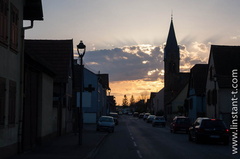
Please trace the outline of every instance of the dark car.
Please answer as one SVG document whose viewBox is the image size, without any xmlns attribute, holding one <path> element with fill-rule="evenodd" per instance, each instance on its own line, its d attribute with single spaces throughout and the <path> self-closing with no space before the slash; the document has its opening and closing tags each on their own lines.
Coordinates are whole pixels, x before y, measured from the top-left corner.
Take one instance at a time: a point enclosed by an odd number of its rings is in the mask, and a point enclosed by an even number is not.
<svg viewBox="0 0 240 159">
<path fill-rule="evenodd" d="M 176 116 L 173 120 L 171 124 L 170 125 L 170 132 L 176 133 L 178 131 L 183 131 L 187 133 L 188 133 L 189 127 L 191 126 L 190 119 L 188 117 L 182 116 Z"/>
<path fill-rule="evenodd" d="M 165 127 L 166 123 L 166 121 L 164 117 L 162 116 L 155 116 L 155 117 L 152 122 L 152 126 L 155 127 L 156 126 L 160 126 Z"/>
<path fill-rule="evenodd" d="M 223 121 L 218 119 L 201 118 L 197 118 L 192 127 L 189 128 L 189 141 L 194 141 L 197 143 L 205 141 L 211 141 L 222 142 L 226 145 L 229 144 L 229 129 L 228 129 Z"/>
<path fill-rule="evenodd" d="M 155 115 L 149 115 L 146 120 L 147 123 L 152 123 L 153 119 L 154 121 Z"/>
<path fill-rule="evenodd" d="M 114 132 L 115 123 L 113 117 L 109 116 L 101 116 L 98 121 L 97 123 L 97 127 L 96 129 L 97 131 L 104 130 L 111 132 Z"/>
<path fill-rule="evenodd" d="M 145 113 L 143 117 L 143 120 L 147 120 L 148 116 L 152 114 L 149 113 Z"/>
<path fill-rule="evenodd" d="M 118 113 L 112 112 L 110 112 L 109 116 L 112 116 L 114 119 L 115 125 L 118 125 L 119 124 L 118 117 L 119 119 Z"/>
<path fill-rule="evenodd" d="M 133 117 L 138 117 L 139 115 L 139 113 L 138 112 L 134 112 L 133 115 Z"/>
<path fill-rule="evenodd" d="M 139 119 L 144 117 L 144 113 L 140 113 L 138 117 L 139 117 Z"/>
</svg>

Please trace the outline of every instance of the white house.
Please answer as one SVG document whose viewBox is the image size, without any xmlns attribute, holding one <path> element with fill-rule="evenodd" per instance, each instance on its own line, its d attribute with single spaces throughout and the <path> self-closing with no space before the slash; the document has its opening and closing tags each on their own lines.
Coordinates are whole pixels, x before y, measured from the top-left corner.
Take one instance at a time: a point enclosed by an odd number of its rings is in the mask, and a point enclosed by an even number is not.
<svg viewBox="0 0 240 159">
<path fill-rule="evenodd" d="M 206 112 L 207 117 L 214 118 L 218 118 L 223 119 L 228 126 L 231 124 L 232 118 L 233 113 L 237 113 L 239 116 L 239 112 L 233 111 L 234 110 L 239 109 L 239 101 L 240 97 L 239 88 L 239 83 L 240 59 L 240 46 L 228 46 L 212 45 L 211 47 L 209 60 L 208 71 L 206 86 L 207 103 Z"/>
<path fill-rule="evenodd" d="M 107 102 L 107 90 L 110 90 L 109 85 L 109 83 L 108 74 L 96 74 L 86 68 L 84 68 L 84 76 L 83 74 L 84 79 L 83 86 L 84 90 L 82 95 L 83 101 L 82 107 L 83 113 L 83 123 L 96 123 L 97 119 L 102 115 L 107 115 L 108 112 L 109 114 L 109 110 Z M 80 106 L 80 91 L 79 93 L 80 87 L 80 65 L 78 65 L 75 59 L 74 70 L 74 94 L 76 94 L 75 99 L 75 104 L 77 107 Z"/>
<path fill-rule="evenodd" d="M 24 31 L 33 27 L 33 20 L 43 20 L 42 4 L 40 0 L 0 0 L 0 7 L 1 5 L 0 14 L 0 79 L 0 158 L 3 158 L 13 154 L 17 153 L 20 147 L 18 143 L 21 141 L 21 136 L 19 135 L 22 127 L 21 119 L 22 115 L 23 103 L 23 82 L 24 54 Z M 30 20 L 31 22 L 30 26 L 26 27 L 23 26 L 23 20 Z"/>
</svg>

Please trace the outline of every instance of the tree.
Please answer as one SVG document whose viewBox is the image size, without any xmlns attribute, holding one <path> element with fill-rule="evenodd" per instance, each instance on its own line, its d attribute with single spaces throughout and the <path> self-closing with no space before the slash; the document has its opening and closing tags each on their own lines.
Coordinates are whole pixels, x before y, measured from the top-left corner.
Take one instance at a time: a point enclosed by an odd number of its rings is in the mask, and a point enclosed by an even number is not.
<svg viewBox="0 0 240 159">
<path fill-rule="evenodd" d="M 128 100 L 126 95 L 124 95 L 123 102 L 122 101 L 122 106 L 128 106 Z"/>
<path fill-rule="evenodd" d="M 135 104 L 135 100 L 133 96 L 133 94 L 130 99 L 130 106 L 134 106 Z"/>
</svg>

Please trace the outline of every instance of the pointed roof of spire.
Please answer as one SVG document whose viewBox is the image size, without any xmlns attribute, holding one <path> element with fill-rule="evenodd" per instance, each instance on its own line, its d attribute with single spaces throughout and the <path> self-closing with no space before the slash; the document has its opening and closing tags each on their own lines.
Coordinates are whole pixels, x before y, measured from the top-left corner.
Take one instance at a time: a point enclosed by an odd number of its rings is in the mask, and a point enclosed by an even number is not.
<svg viewBox="0 0 240 159">
<path fill-rule="evenodd" d="M 171 20 L 170 27 L 169 31 L 166 45 L 165 50 L 165 51 L 172 50 L 177 50 L 175 51 L 179 50 L 179 49 L 176 38 L 175 33 L 173 22 L 173 16 L 171 13 Z"/>
</svg>

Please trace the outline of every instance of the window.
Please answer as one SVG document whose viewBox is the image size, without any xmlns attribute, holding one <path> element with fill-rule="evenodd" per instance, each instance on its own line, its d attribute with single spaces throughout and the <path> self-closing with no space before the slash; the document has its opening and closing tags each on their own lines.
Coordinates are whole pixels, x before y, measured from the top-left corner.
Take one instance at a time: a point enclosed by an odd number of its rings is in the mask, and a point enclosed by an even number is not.
<svg viewBox="0 0 240 159">
<path fill-rule="evenodd" d="M 8 44 L 8 0 L 0 0 L 0 42 L 6 45 Z"/>
<path fill-rule="evenodd" d="M 11 13 L 10 20 L 11 24 L 10 22 L 11 27 L 10 42 L 10 46 L 13 50 L 17 51 L 18 47 L 18 25 L 19 19 L 18 12 L 17 8 L 13 5 L 11 3 Z"/>
<path fill-rule="evenodd" d="M 15 124 L 16 112 L 16 82 L 10 80 L 9 83 L 9 104 L 8 119 L 8 123 L 11 124 Z"/>
<path fill-rule="evenodd" d="M 5 79 L 0 77 L 0 125 L 4 125 L 5 119 L 5 106 L 6 90 L 6 81 Z"/>
</svg>

